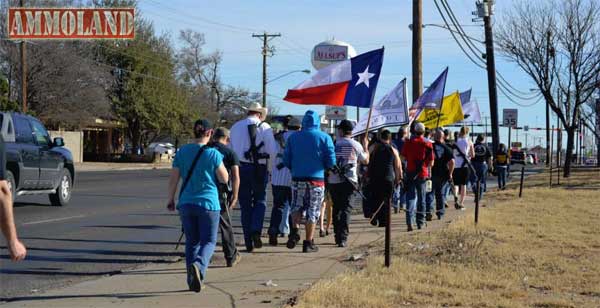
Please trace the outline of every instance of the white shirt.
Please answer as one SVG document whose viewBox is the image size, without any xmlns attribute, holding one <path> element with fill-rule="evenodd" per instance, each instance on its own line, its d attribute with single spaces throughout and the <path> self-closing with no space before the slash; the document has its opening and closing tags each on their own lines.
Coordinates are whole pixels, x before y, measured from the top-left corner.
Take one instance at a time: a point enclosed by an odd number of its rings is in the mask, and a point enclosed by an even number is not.
<svg viewBox="0 0 600 308">
<path fill-rule="evenodd" d="M 259 153 L 263 153 L 271 155 L 276 143 L 274 138 L 272 129 L 268 123 L 261 123 L 259 118 L 255 116 L 250 116 L 245 119 L 239 121 L 234 124 L 230 130 L 231 148 L 238 156 L 241 162 L 248 163 L 253 163 L 243 155 L 250 149 L 250 138 L 248 130 L 248 125 L 256 124 L 258 126 L 256 134 L 255 145 L 258 146 L 264 141 L 264 145 L 258 150 Z M 260 159 L 259 164 L 266 164 L 268 160 L 264 159 Z"/>
<path fill-rule="evenodd" d="M 280 146 L 279 142 L 275 141 L 275 147 L 272 154 L 272 165 L 271 184 L 277 186 L 283 186 L 292 187 L 292 178 L 290 170 L 286 166 L 278 170 L 277 166 L 282 163 L 283 159 L 284 148 Z M 288 131 L 283 133 L 283 138 L 285 144 L 291 134 L 295 133 L 295 131 Z"/>
<path fill-rule="evenodd" d="M 342 137 L 336 141 L 335 146 L 336 161 L 341 167 L 348 166 L 345 175 L 350 181 L 357 183 L 358 181 L 357 168 L 358 162 L 364 163 L 367 158 L 367 154 L 360 143 L 350 138 Z M 329 183 L 333 184 L 344 183 L 345 179 L 341 177 L 337 174 L 331 173 L 328 179 Z"/>
<path fill-rule="evenodd" d="M 472 144 L 470 140 L 466 137 L 462 138 L 458 138 L 456 142 L 455 141 L 455 146 L 469 159 L 471 158 L 469 153 L 469 149 Z M 454 150 L 455 165 L 456 167 L 454 168 L 460 168 L 467 167 L 467 165 L 465 164 L 463 156 L 456 150 Z"/>
</svg>

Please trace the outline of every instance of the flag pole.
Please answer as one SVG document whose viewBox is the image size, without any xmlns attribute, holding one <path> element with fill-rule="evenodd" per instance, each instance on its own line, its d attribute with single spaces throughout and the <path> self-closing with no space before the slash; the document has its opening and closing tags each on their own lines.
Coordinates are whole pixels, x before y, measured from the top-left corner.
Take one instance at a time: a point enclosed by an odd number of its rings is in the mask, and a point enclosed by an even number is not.
<svg viewBox="0 0 600 308">
<path fill-rule="evenodd" d="M 441 100 L 442 100 L 440 104 L 440 108 L 438 112 L 438 118 L 436 126 L 436 129 L 439 128 L 439 124 L 441 119 L 442 109 L 444 100 L 445 88 L 446 82 L 444 81 L 443 91 L 442 92 L 442 96 Z M 448 70 L 448 67 L 446 67 L 446 70 Z M 447 79 L 447 74 L 446 77 Z"/>
<path fill-rule="evenodd" d="M 370 127 L 370 124 L 373 107 L 373 102 L 375 94 L 375 91 L 373 91 L 371 99 L 371 101 L 368 115 L 367 120 L 366 128 L 365 132 L 367 140 L 368 140 L 368 136 Z M 382 50 L 384 50 L 384 46 L 382 46 Z M 383 57 L 382 60 L 383 62 Z"/>
</svg>

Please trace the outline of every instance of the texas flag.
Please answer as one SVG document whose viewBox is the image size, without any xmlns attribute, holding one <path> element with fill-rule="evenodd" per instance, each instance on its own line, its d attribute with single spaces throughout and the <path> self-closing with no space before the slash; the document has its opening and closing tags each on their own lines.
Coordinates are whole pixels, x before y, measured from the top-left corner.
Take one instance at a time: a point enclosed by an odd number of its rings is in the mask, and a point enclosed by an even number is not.
<svg viewBox="0 0 600 308">
<path fill-rule="evenodd" d="M 298 104 L 313 105 L 354 106 L 367 108 L 371 106 L 374 96 L 382 66 L 384 49 L 382 48 L 362 54 L 350 59 L 329 65 L 319 71 L 309 79 L 301 83 L 293 89 L 288 90 L 287 94 L 284 100 Z"/>
</svg>

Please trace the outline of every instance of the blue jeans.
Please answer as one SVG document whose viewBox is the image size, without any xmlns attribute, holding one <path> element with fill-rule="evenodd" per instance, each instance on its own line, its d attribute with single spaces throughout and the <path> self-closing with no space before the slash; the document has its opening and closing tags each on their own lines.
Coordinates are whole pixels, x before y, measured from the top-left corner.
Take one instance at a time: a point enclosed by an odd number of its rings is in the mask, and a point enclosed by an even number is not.
<svg viewBox="0 0 600 308">
<path fill-rule="evenodd" d="M 290 204 L 292 197 L 292 191 L 291 187 L 286 186 L 282 186 L 272 185 L 273 205 L 268 232 L 268 234 L 272 236 L 276 236 L 280 233 L 284 233 L 285 232 L 280 232 L 282 223 L 284 221 L 289 221 L 289 210 Z M 288 208 L 287 215 L 285 215 L 285 210 L 286 206 Z"/>
<path fill-rule="evenodd" d="M 425 180 L 420 178 L 414 179 L 414 174 L 408 174 L 406 183 L 407 195 L 407 204 L 406 219 L 407 225 L 412 225 L 416 218 L 416 223 L 418 227 L 419 227 L 425 223 L 426 200 L 426 187 Z"/>
<path fill-rule="evenodd" d="M 483 194 L 486 190 L 488 167 L 487 163 L 483 162 L 473 162 L 472 164 L 475 170 L 477 178 L 480 181 L 479 200 L 481 200 L 483 196 Z M 472 176 L 472 190 L 475 195 L 477 189 L 477 185 L 475 176 Z"/>
<path fill-rule="evenodd" d="M 450 185 L 448 179 L 440 177 L 434 176 L 432 180 L 433 191 L 435 196 L 436 210 L 436 214 L 440 219 L 445 213 L 445 206 L 447 195 Z"/>
<path fill-rule="evenodd" d="M 426 192 L 425 200 L 426 204 L 426 214 L 433 214 L 434 210 L 435 193 L 433 189 L 432 188 L 431 192 Z"/>
<path fill-rule="evenodd" d="M 266 189 L 268 180 L 267 165 L 260 165 L 256 166 L 253 164 L 241 163 L 240 168 L 240 177 L 239 202 L 241 209 L 241 220 L 245 244 L 247 249 L 253 248 L 251 237 L 253 235 L 262 233 L 263 224 L 266 208 Z"/>
<path fill-rule="evenodd" d="M 395 188 L 393 198 L 392 206 L 397 209 L 400 208 L 404 209 L 406 206 L 406 190 L 403 186 L 399 186 Z"/>
<path fill-rule="evenodd" d="M 183 204 L 179 209 L 180 217 L 185 235 L 185 255 L 187 269 L 193 264 L 198 265 L 203 280 L 206 276 L 206 271 L 208 267 L 216 246 L 220 215 L 220 211 L 210 211 L 197 205 L 191 204 Z M 188 276 L 188 284 L 190 282 Z"/>
<path fill-rule="evenodd" d="M 496 167 L 497 173 L 498 187 L 499 189 L 503 189 L 504 188 L 506 184 L 507 172 L 507 166 L 498 166 Z"/>
</svg>

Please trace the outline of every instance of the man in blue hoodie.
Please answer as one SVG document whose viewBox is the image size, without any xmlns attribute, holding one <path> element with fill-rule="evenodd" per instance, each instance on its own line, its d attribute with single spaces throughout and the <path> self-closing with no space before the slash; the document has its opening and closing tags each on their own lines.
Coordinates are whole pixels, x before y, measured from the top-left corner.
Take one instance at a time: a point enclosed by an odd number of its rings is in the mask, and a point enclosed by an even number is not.
<svg viewBox="0 0 600 308">
<path fill-rule="evenodd" d="M 324 198 L 325 170 L 332 168 L 336 162 L 333 142 L 330 136 L 320 131 L 320 117 L 314 110 L 308 110 L 303 118 L 301 131 L 297 132 L 289 137 L 284 153 L 283 162 L 285 166 L 291 170 L 292 178 L 292 215 L 293 225 L 290 231 L 287 247 L 292 250 L 300 240 L 299 229 L 299 224 L 304 212 L 306 219 L 306 239 L 303 243 L 303 252 L 317 252 L 318 248 L 314 243 L 313 237 L 316 224 L 319 218 L 321 205 Z"/>
</svg>

